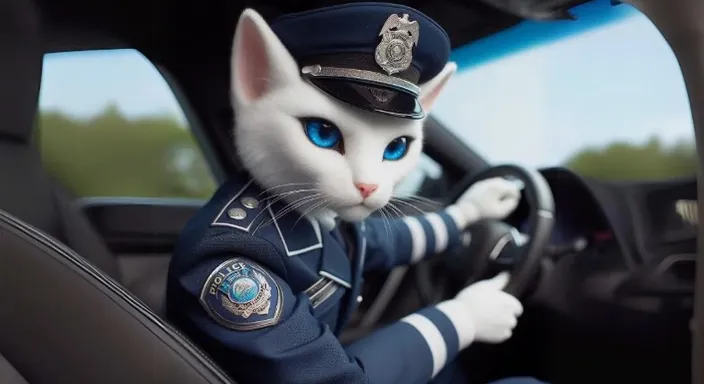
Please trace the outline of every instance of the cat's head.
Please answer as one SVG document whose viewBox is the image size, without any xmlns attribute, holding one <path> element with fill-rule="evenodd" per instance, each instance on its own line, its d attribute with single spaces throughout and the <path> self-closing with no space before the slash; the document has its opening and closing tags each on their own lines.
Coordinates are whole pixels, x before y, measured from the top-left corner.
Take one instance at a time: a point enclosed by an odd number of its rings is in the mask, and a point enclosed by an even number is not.
<svg viewBox="0 0 704 384">
<path fill-rule="evenodd" d="M 303 213 L 333 212 L 348 221 L 361 220 L 388 203 L 395 187 L 417 166 L 423 143 L 423 121 L 389 116 L 366 111 L 349 105 L 329 96 L 303 79 L 298 64 L 280 40 L 260 15 L 252 10 L 245 10 L 239 20 L 233 44 L 231 68 L 232 72 L 231 88 L 236 119 L 235 144 L 237 153 L 244 167 L 262 187 L 269 190 L 273 196 L 279 196 Z M 429 111 L 441 90 L 456 69 L 455 63 L 450 63 L 431 80 L 421 85 L 420 103 L 425 111 Z"/>
</svg>

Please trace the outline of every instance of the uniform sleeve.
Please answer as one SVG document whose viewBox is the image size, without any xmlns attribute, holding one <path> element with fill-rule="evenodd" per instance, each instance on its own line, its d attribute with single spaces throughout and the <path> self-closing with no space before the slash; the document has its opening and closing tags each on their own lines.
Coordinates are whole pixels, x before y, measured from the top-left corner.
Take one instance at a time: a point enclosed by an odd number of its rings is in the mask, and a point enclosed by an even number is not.
<svg viewBox="0 0 704 384">
<path fill-rule="evenodd" d="M 348 346 L 346 352 L 355 357 L 368 375 L 370 383 L 411 383 L 426 384 L 438 374 L 447 364 L 455 359 L 460 351 L 467 347 L 474 340 L 474 332 L 467 314 L 467 310 L 461 302 L 449 300 L 434 307 L 429 307 L 404 318 L 400 321 L 379 330 L 367 337 Z"/>
<path fill-rule="evenodd" d="M 461 233 L 458 224 L 462 222 L 457 211 L 449 208 L 438 212 L 421 215 L 411 216 L 390 220 L 379 217 L 368 218 L 364 223 L 367 242 L 367 251 L 365 265 L 365 270 L 388 270 L 394 267 L 416 263 L 428 257 L 444 251 L 461 243 Z"/>
<path fill-rule="evenodd" d="M 423 310 L 373 334 L 367 338 L 346 347 L 342 346 L 330 329 L 315 318 L 308 298 L 305 294 L 295 295 L 287 284 L 278 276 L 252 261 L 242 258 L 233 258 L 221 263 L 215 261 L 205 263 L 191 270 L 179 279 L 179 284 L 186 294 L 179 308 L 191 334 L 197 334 L 204 348 L 235 380 L 246 382 L 301 384 L 362 384 L 427 383 L 447 361 L 455 356 L 461 343 L 451 316 L 452 311 L 440 306 Z"/>
</svg>

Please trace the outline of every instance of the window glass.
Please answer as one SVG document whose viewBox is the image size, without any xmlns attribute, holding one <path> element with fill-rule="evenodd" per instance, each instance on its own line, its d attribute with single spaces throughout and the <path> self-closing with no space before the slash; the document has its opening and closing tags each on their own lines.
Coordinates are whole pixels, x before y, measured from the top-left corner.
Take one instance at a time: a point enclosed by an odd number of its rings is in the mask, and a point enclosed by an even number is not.
<svg viewBox="0 0 704 384">
<path fill-rule="evenodd" d="M 565 166 L 581 174 L 604 179 L 621 180 L 659 179 L 695 175 L 696 161 L 693 125 L 685 86 L 676 58 L 660 33 L 647 18 L 629 5 L 610 6 L 608 1 L 597 1 L 574 10 L 578 20 L 546 23 L 524 23 L 515 28 L 480 41 L 471 48 L 475 54 L 488 54 L 502 50 L 513 52 L 475 65 L 467 65 L 458 59 L 458 65 L 465 68 L 449 83 L 447 91 L 442 94 L 434 112 L 439 120 L 491 163 L 515 163 L 529 167 Z M 526 48 L 527 41 L 552 28 L 576 29 L 581 25 L 591 25 L 609 17 L 609 13 L 579 15 L 586 8 L 620 14 L 612 21 Z"/>
<path fill-rule="evenodd" d="M 157 69 L 143 56 L 135 50 L 115 50 L 111 51 L 87 51 L 46 55 L 40 97 L 37 139 L 47 171 L 78 196 L 207 198 L 215 191 L 216 184 L 199 146 L 195 141 L 183 112 L 170 87 Z"/>
</svg>

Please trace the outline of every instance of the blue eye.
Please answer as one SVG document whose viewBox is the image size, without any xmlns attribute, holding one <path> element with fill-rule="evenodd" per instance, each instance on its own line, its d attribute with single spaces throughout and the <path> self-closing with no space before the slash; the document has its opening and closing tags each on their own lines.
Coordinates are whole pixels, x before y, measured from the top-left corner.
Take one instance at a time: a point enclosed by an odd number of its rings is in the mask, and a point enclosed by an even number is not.
<svg viewBox="0 0 704 384">
<path fill-rule="evenodd" d="M 309 119 L 303 121 L 305 132 L 309 140 L 315 145 L 322 148 L 332 149 L 340 145 L 342 141 L 342 135 L 339 129 L 333 124 L 321 119 Z"/>
<path fill-rule="evenodd" d="M 394 161 L 403 158 L 406 154 L 409 148 L 410 143 L 413 139 L 405 136 L 394 139 L 388 144 L 384 151 L 383 156 L 384 160 Z"/>
</svg>

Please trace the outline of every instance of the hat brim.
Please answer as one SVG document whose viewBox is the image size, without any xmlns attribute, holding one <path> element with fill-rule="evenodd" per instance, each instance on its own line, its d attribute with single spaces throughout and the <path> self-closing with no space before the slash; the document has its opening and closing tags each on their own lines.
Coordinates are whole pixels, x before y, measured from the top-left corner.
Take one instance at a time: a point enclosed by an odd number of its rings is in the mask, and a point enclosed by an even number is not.
<svg viewBox="0 0 704 384">
<path fill-rule="evenodd" d="M 403 88 L 383 83 L 379 83 L 371 81 L 346 78 L 316 78 L 312 77 L 308 79 L 312 85 L 336 99 L 356 107 L 373 112 L 401 118 L 414 119 L 421 119 L 425 117 L 425 113 L 418 99 L 417 95 Z"/>
</svg>

